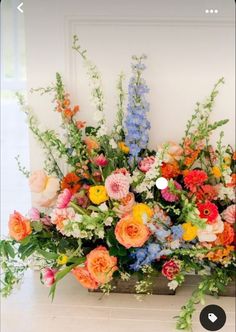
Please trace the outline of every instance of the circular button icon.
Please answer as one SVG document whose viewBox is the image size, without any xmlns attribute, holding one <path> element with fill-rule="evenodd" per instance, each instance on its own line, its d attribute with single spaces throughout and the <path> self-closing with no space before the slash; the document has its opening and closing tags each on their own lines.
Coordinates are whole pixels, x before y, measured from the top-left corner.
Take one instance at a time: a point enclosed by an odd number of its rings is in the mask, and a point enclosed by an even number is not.
<svg viewBox="0 0 236 332">
<path fill-rule="evenodd" d="M 226 320 L 226 316 L 225 312 L 220 306 L 216 305 L 209 305 L 205 307 L 204 307 L 200 314 L 200 322 L 201 324 L 206 330 L 211 331 L 217 331 L 221 329 L 225 324 Z"/>
<path fill-rule="evenodd" d="M 168 183 L 167 179 L 163 177 L 159 177 L 156 181 L 156 187 L 161 190 L 167 188 L 168 184 Z"/>
</svg>

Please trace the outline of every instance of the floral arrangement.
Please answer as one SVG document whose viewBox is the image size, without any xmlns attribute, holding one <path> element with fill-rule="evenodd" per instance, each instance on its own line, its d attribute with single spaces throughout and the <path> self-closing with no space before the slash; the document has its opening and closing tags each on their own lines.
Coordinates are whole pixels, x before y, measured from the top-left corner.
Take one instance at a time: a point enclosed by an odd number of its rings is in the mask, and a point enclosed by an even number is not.
<svg viewBox="0 0 236 332">
<path fill-rule="evenodd" d="M 135 287 L 137 294 L 152 294 L 152 279 L 161 274 L 165 277 L 171 290 L 183 284 L 187 273 L 194 271 L 203 277 L 192 296 L 181 310 L 177 323 L 178 330 L 191 328 L 191 319 L 197 302 L 204 302 L 204 295 L 208 292 L 216 294 L 232 280 L 235 266 L 234 231 L 236 209 L 235 202 L 235 188 L 236 182 L 235 163 L 236 155 L 230 146 L 223 146 L 223 132 L 221 132 L 215 149 L 210 143 L 210 134 L 229 120 L 223 120 L 211 124 L 209 120 L 220 85 L 224 82 L 223 77 L 216 83 L 209 97 L 202 103 L 197 103 L 195 111 L 188 122 L 183 139 L 178 143 L 170 141 L 158 146 L 155 152 L 148 148 L 149 120 L 148 87 L 143 77 L 146 56 L 132 58 L 132 76 L 129 81 L 127 94 L 124 87 L 125 78 L 122 73 L 119 77 L 117 87 L 117 116 L 112 132 L 108 131 L 104 114 L 104 96 L 100 74 L 96 66 L 91 62 L 75 36 L 72 48 L 81 56 L 90 79 L 91 95 L 95 110 L 96 124 L 93 128 L 78 118 L 79 106 L 72 106 L 69 95 L 66 91 L 60 75 L 56 74 L 56 83 L 46 88 L 35 89 L 31 92 L 53 93 L 54 110 L 61 117 L 61 128 L 59 133 L 49 129 L 41 130 L 35 115 L 22 96 L 18 94 L 18 99 L 27 118 L 30 129 L 45 151 L 45 168 L 28 172 L 17 159 L 19 168 L 28 179 L 30 189 L 33 194 L 33 207 L 26 217 L 16 211 L 9 218 L 9 238 L 1 240 L 2 294 L 6 297 L 22 277 L 24 270 L 37 261 L 40 266 L 42 282 L 50 288 L 50 295 L 54 297 L 57 283 L 70 272 L 85 287 L 92 290 L 99 288 L 106 294 L 113 290 L 112 280 L 116 277 L 126 281 L 134 275 L 139 276 Z"/>
</svg>

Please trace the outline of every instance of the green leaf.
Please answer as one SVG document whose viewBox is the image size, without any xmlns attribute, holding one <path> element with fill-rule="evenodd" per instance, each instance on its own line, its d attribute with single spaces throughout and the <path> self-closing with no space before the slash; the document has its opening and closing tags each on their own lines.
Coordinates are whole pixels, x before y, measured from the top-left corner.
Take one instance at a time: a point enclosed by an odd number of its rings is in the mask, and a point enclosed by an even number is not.
<svg viewBox="0 0 236 332">
<path fill-rule="evenodd" d="M 41 232 L 43 228 L 43 226 L 41 222 L 39 221 L 33 221 L 32 220 L 31 225 L 35 232 Z"/>
<path fill-rule="evenodd" d="M 36 251 L 43 256 L 45 258 L 49 260 L 55 260 L 57 259 L 59 255 L 55 253 L 46 251 L 39 249 Z"/>
<path fill-rule="evenodd" d="M 15 253 L 14 249 L 9 242 L 5 242 L 5 250 L 8 255 L 13 258 L 15 257 Z"/>
</svg>

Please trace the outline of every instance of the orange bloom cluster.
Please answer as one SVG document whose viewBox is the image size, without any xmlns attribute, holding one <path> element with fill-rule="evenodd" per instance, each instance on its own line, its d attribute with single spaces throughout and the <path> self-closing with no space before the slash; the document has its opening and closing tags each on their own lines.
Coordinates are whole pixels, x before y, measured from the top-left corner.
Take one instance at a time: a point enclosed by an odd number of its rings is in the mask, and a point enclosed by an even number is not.
<svg viewBox="0 0 236 332">
<path fill-rule="evenodd" d="M 183 162 L 185 166 L 190 167 L 195 162 L 198 157 L 201 150 L 203 148 L 202 143 L 203 142 L 199 142 L 194 148 L 193 150 L 192 145 L 192 141 L 188 138 L 186 138 L 184 142 L 184 149 L 185 157 L 184 162 Z"/>
<path fill-rule="evenodd" d="M 71 102 L 69 98 L 69 94 L 65 94 L 64 97 L 63 101 L 59 101 L 58 99 L 57 104 L 56 111 L 62 113 L 64 117 L 68 119 L 69 120 L 71 120 L 74 115 L 79 111 L 79 106 L 77 105 L 72 108 L 71 106 Z"/>
<path fill-rule="evenodd" d="M 236 173 L 233 173 L 231 176 L 231 182 L 227 183 L 227 185 L 225 186 L 230 187 L 234 187 L 232 188 L 236 187 Z"/>
<path fill-rule="evenodd" d="M 224 223 L 224 231 L 221 233 L 217 235 L 217 240 L 215 242 L 216 245 L 221 245 L 226 246 L 232 244 L 234 240 L 234 230 L 232 226 L 228 223 Z"/>
<path fill-rule="evenodd" d="M 210 260 L 214 262 L 219 262 L 225 259 L 229 259 L 231 252 L 235 251 L 234 250 L 234 246 L 229 246 L 229 245 L 225 247 L 226 248 L 215 250 L 217 251 L 212 251 L 207 254 L 206 257 Z"/>
<path fill-rule="evenodd" d="M 112 278 L 113 273 L 118 269 L 117 264 L 117 258 L 113 256 L 110 256 L 109 252 L 104 246 L 99 246 L 91 251 L 86 257 L 85 267 L 79 267 L 75 268 L 72 272 L 78 281 L 85 287 L 91 289 L 95 289 L 99 287 L 99 285 L 105 284 L 105 283 L 109 282 Z"/>
<path fill-rule="evenodd" d="M 161 175 L 167 179 L 175 178 L 176 177 L 180 174 L 180 170 L 177 162 L 172 162 L 174 163 L 163 163 L 161 167 Z"/>
<path fill-rule="evenodd" d="M 73 173 L 69 173 L 62 179 L 61 184 L 61 189 L 69 189 L 71 192 L 73 194 L 77 193 L 81 187 L 81 179 L 77 174 Z"/>
<path fill-rule="evenodd" d="M 18 212 L 15 211 L 13 215 L 12 213 L 10 216 L 9 223 L 9 228 L 10 236 L 17 241 L 20 241 L 27 237 L 27 236 L 31 234 L 32 230 L 30 223 L 30 220 L 29 220 L 24 217 Z"/>
</svg>

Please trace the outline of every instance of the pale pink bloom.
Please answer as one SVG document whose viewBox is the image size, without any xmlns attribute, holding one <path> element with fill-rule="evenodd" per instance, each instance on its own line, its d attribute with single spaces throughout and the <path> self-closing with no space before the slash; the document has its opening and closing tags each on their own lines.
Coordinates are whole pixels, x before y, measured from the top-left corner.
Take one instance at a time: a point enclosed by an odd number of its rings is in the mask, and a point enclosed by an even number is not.
<svg viewBox="0 0 236 332">
<path fill-rule="evenodd" d="M 218 216 L 215 223 L 206 225 L 206 228 L 202 229 L 198 229 L 197 234 L 198 238 L 200 242 L 212 242 L 216 240 L 217 239 L 217 235 L 215 234 L 219 234 L 223 232 L 224 228 L 224 224 L 220 217 L 221 216 Z"/>
<path fill-rule="evenodd" d="M 169 188 L 168 186 L 167 188 L 166 188 L 162 190 L 161 189 L 161 194 L 164 199 L 169 202 L 174 202 L 179 200 L 179 196 L 175 194 L 171 193 L 170 189 Z M 182 186 L 176 181 L 174 181 L 175 187 L 176 189 L 181 190 L 182 188 Z"/>
<path fill-rule="evenodd" d="M 142 160 L 139 162 L 138 166 L 141 171 L 145 173 L 148 172 L 155 161 L 155 157 L 153 156 L 149 156 L 151 157 L 146 157 Z"/>
<path fill-rule="evenodd" d="M 55 274 L 57 273 L 57 269 L 47 268 L 45 268 L 42 272 L 42 281 L 43 283 L 46 287 L 50 287 L 54 284 L 55 280 Z"/>
<path fill-rule="evenodd" d="M 70 202 L 72 200 L 73 196 L 70 190 L 66 188 L 67 189 L 64 189 L 62 193 L 60 193 L 57 199 L 56 206 L 58 208 L 66 208 Z"/>
<path fill-rule="evenodd" d="M 78 193 L 76 193 L 75 198 L 79 206 L 84 207 L 82 208 L 86 208 L 87 207 L 89 203 L 89 199 L 84 190 L 82 190 Z"/>
<path fill-rule="evenodd" d="M 115 174 L 122 174 L 129 178 L 130 178 L 130 174 L 128 170 L 125 168 L 118 168 L 112 173 Z"/>
<path fill-rule="evenodd" d="M 129 187 L 130 183 L 129 178 L 121 173 L 115 174 L 114 173 L 112 174 L 106 178 L 105 182 L 105 186 L 107 193 L 109 197 L 116 200 L 120 200 L 125 197 L 126 197 L 129 192 Z"/>
<path fill-rule="evenodd" d="M 40 212 L 36 207 L 35 209 L 34 207 L 30 209 L 28 213 L 30 219 L 35 220 L 40 220 Z"/>
<path fill-rule="evenodd" d="M 223 219 L 227 222 L 231 224 L 234 224 L 236 219 L 236 205 L 235 204 L 228 206 L 222 213 L 222 215 L 221 213 Z"/>
<path fill-rule="evenodd" d="M 108 161 L 106 157 L 102 154 L 99 155 L 94 158 L 93 157 L 93 161 L 97 166 L 104 167 L 107 165 L 108 165 Z"/>
<path fill-rule="evenodd" d="M 30 190 L 35 193 L 39 193 L 43 191 L 44 190 L 47 183 L 48 177 L 44 170 L 39 170 L 32 172 L 29 178 L 29 182 Z"/>
<path fill-rule="evenodd" d="M 129 213 L 131 213 L 133 207 L 135 203 L 135 197 L 133 193 L 128 193 L 128 195 L 124 198 L 121 201 L 118 207 L 116 208 L 113 209 L 120 218 L 124 216 Z"/>
<path fill-rule="evenodd" d="M 48 177 L 48 179 L 45 187 L 43 191 L 39 193 L 35 196 L 35 200 L 36 202 L 39 206 L 49 208 L 47 207 L 52 207 L 55 203 L 57 196 L 57 194 L 60 189 L 60 184 L 58 179 L 54 177 Z"/>
</svg>

